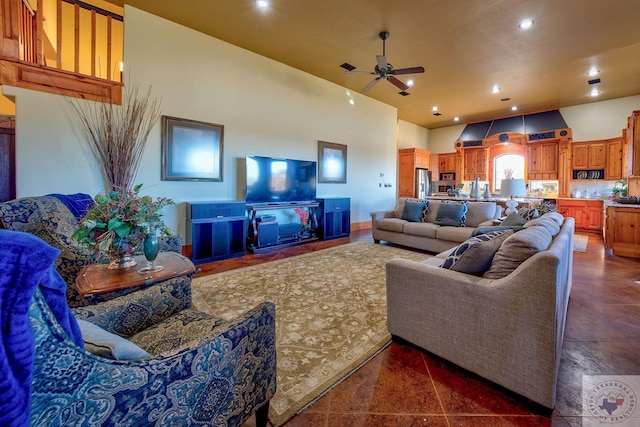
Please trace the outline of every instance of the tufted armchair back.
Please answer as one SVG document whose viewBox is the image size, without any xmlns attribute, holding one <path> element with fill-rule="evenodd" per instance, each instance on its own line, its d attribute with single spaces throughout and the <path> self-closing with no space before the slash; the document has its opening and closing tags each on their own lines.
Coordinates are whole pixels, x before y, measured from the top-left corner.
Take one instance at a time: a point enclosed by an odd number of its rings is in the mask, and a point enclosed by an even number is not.
<svg viewBox="0 0 640 427">
<path fill-rule="evenodd" d="M 76 216 L 58 197 L 51 195 L 46 196 L 26 197 L 0 203 L 0 227 L 8 230 L 26 232 L 37 236 L 52 246 L 59 249 L 61 253 L 55 263 L 55 267 L 67 284 L 67 299 L 70 307 L 86 306 L 89 302 L 78 293 L 75 281 L 77 275 L 84 266 L 95 262 L 92 252 L 82 247 L 72 236 L 76 229 L 79 218 L 75 217 L 85 212 L 76 212 Z M 181 253 L 182 247 L 182 240 L 180 236 L 168 236 L 160 239 L 160 249 L 164 251 L 173 251 Z M 62 197 L 82 199 L 92 201 L 91 195 L 83 194 L 76 194 Z"/>
</svg>

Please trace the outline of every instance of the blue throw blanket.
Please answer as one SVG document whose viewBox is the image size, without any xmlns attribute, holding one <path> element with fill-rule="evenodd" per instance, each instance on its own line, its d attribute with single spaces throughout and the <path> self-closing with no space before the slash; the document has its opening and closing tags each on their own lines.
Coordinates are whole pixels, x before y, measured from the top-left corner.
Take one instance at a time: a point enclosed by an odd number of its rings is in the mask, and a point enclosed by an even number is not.
<svg viewBox="0 0 640 427">
<path fill-rule="evenodd" d="M 94 202 L 93 198 L 90 195 L 82 193 L 77 193 L 68 195 L 62 194 L 50 194 L 48 195 L 56 198 L 62 202 L 71 212 L 78 221 L 82 219 L 87 211 L 93 206 Z"/>
<path fill-rule="evenodd" d="M 38 287 L 56 318 L 71 340 L 83 348 L 83 342 L 78 325 L 67 304 L 66 297 L 66 284 L 53 266 L 60 252 L 37 237 L 30 234 L 0 229 L 0 326 L 2 330 L 2 344 L 0 348 L 0 426 L 27 426 L 29 422 L 32 371 L 35 345 L 29 317 L 29 308 L 32 297 Z"/>
</svg>

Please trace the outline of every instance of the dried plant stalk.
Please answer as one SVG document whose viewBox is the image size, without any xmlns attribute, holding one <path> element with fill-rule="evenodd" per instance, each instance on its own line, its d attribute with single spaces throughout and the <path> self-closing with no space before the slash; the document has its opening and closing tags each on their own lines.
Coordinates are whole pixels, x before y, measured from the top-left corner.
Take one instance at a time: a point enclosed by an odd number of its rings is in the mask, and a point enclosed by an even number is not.
<svg viewBox="0 0 640 427">
<path fill-rule="evenodd" d="M 135 84 L 125 88 L 122 105 L 115 105 L 109 102 L 98 102 L 82 107 L 75 98 L 69 100 L 79 117 L 93 150 L 102 166 L 109 188 L 106 190 L 128 191 L 132 189 L 135 177 L 138 171 L 149 133 L 160 117 L 160 101 L 151 97 L 151 87 L 142 95 L 139 85 Z"/>
</svg>

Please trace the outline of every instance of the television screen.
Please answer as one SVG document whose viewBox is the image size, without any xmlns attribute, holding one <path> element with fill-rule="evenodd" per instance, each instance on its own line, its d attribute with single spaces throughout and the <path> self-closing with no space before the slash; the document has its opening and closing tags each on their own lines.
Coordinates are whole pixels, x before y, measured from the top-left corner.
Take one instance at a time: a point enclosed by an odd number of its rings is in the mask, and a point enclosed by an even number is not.
<svg viewBox="0 0 640 427">
<path fill-rule="evenodd" d="M 256 156 L 246 156 L 246 203 L 274 203 L 316 200 L 316 161 L 284 159 Z"/>
</svg>

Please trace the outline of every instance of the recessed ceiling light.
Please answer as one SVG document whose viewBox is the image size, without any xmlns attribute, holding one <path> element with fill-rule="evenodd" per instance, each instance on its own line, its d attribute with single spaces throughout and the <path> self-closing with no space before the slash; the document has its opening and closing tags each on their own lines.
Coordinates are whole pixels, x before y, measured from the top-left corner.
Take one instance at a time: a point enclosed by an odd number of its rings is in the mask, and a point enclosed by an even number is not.
<svg viewBox="0 0 640 427">
<path fill-rule="evenodd" d="M 456 116 L 456 118 L 455 116 L 453 120 L 457 122 L 458 120 L 459 122 L 459 117 Z"/>
<path fill-rule="evenodd" d="M 354 99 L 349 99 L 349 104 L 351 105 L 355 105 L 355 103 Z"/>
<path fill-rule="evenodd" d="M 525 30 L 526 30 L 532 27 L 534 23 L 534 20 L 530 19 L 524 19 L 518 25 L 520 29 Z"/>
<path fill-rule="evenodd" d="M 599 74 L 599 70 L 594 68 L 592 68 L 587 72 L 587 76 L 592 77 L 597 76 Z"/>
<path fill-rule="evenodd" d="M 513 111 L 517 111 L 518 109 L 518 107 L 516 106 L 512 106 L 511 109 Z"/>
<path fill-rule="evenodd" d="M 599 95 L 600 93 L 598 89 L 595 88 L 591 90 L 589 94 L 590 96 L 595 97 Z"/>
<path fill-rule="evenodd" d="M 269 1 L 267 0 L 256 0 L 256 5 L 261 8 L 264 9 L 268 8 L 269 6 Z"/>
<path fill-rule="evenodd" d="M 437 106 L 433 106 L 432 109 L 432 111 L 436 112 L 437 110 L 438 112 L 438 107 Z"/>
<path fill-rule="evenodd" d="M 499 93 L 501 89 L 496 85 L 494 85 L 491 90 L 491 93 L 495 93 L 493 94 Z"/>
<path fill-rule="evenodd" d="M 414 84 L 414 80 L 410 79 L 408 80 L 407 81 L 407 85 L 409 86 L 413 86 Z"/>
</svg>

